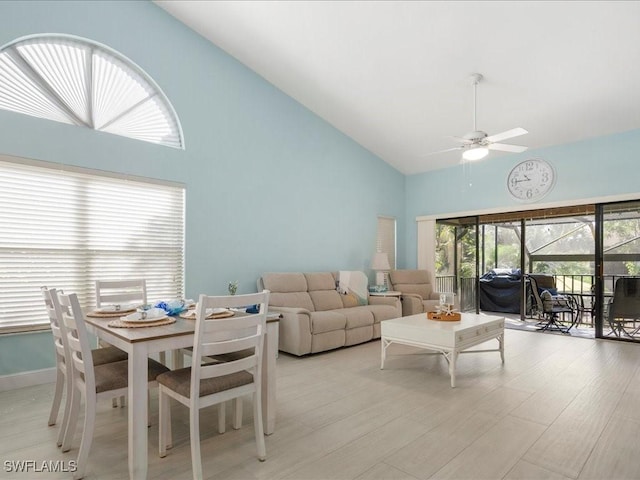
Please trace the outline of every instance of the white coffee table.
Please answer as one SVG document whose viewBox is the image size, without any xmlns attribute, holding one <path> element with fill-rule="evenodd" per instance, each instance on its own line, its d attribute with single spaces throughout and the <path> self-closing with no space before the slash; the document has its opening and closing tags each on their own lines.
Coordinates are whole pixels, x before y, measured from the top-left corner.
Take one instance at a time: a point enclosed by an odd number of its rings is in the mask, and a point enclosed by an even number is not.
<svg viewBox="0 0 640 480">
<path fill-rule="evenodd" d="M 449 364 L 449 371 L 451 379 L 451 387 L 455 387 L 455 372 L 457 356 L 462 353 L 500 352 L 502 363 L 504 363 L 504 317 L 463 313 L 459 322 L 429 320 L 424 312 L 416 315 L 381 321 L 381 369 L 384 369 L 387 348 L 393 343 L 402 344 L 432 350 L 443 355 Z M 500 348 L 489 350 L 466 350 L 474 346 L 488 341 L 496 338 Z"/>
</svg>

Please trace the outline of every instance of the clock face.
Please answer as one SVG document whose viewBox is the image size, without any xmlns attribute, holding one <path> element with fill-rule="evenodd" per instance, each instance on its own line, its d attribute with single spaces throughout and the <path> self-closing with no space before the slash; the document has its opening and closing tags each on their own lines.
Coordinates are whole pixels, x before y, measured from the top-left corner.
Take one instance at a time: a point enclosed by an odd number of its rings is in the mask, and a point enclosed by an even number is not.
<svg viewBox="0 0 640 480">
<path fill-rule="evenodd" d="M 507 186 L 510 194 L 517 200 L 527 202 L 539 200 L 547 194 L 553 188 L 555 181 L 555 173 L 553 167 L 545 161 L 540 159 L 530 159 L 517 164 L 510 172 L 507 179 Z"/>
</svg>

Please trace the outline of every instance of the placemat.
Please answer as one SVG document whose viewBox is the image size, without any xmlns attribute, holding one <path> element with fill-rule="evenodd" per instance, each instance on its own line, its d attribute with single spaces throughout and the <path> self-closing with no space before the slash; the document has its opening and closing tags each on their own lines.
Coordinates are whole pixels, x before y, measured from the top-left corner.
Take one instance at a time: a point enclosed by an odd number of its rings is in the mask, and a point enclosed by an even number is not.
<svg viewBox="0 0 640 480">
<path fill-rule="evenodd" d="M 108 324 L 109 327 L 122 328 L 134 328 L 149 327 L 167 325 L 176 322 L 176 319 L 171 317 L 166 317 L 164 318 L 147 322 L 129 322 L 125 321 L 120 318 L 112 320 Z"/>
<path fill-rule="evenodd" d="M 227 312 L 213 313 L 205 317 L 208 319 L 216 319 L 227 318 L 231 317 L 235 315 L 235 311 L 225 311 Z M 179 315 L 182 318 L 192 320 L 196 320 L 196 314 L 195 310 L 189 310 L 191 311 L 184 312 Z"/>
<path fill-rule="evenodd" d="M 110 312 L 103 312 L 95 311 L 85 314 L 89 317 L 100 318 L 106 318 L 121 317 L 127 314 L 134 313 L 137 309 L 129 309 L 125 310 Z"/>
</svg>

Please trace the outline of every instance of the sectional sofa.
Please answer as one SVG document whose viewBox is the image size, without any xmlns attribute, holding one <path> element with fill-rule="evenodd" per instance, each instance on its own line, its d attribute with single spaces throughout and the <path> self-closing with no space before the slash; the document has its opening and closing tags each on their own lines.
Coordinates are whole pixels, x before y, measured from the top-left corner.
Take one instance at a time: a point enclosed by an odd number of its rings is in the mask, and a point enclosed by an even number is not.
<svg viewBox="0 0 640 480">
<path fill-rule="evenodd" d="M 366 342 L 380 337 L 380 321 L 402 316 L 402 307 L 399 299 L 395 297 L 368 297 L 362 301 L 349 294 L 343 294 L 338 291 L 338 272 L 315 272 L 313 273 L 266 273 L 258 281 L 258 291 L 264 288 L 270 291 L 269 312 L 281 312 L 279 332 L 279 350 L 298 356 L 325 351 Z"/>
</svg>

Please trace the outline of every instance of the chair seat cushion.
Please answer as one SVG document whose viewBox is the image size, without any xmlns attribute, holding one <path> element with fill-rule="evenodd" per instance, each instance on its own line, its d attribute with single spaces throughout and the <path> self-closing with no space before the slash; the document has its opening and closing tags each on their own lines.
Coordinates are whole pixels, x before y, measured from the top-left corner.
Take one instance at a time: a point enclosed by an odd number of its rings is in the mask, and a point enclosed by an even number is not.
<svg viewBox="0 0 640 480">
<path fill-rule="evenodd" d="M 99 348 L 92 350 L 92 354 L 93 362 L 94 366 L 109 363 L 122 361 L 128 359 L 128 354 L 118 348 L 113 346 L 108 346 L 110 347 Z"/>
<path fill-rule="evenodd" d="M 128 387 L 128 360 L 109 363 L 94 366 L 96 389 L 96 393 Z M 149 381 L 156 380 L 159 375 L 170 371 L 167 367 L 154 360 L 148 359 L 148 377 Z"/>
<path fill-rule="evenodd" d="M 200 390 L 199 395 L 200 397 L 209 395 L 253 383 L 253 376 L 248 372 L 242 371 L 218 377 L 203 379 L 200 382 Z M 160 374 L 157 378 L 158 383 L 172 390 L 185 397 L 190 398 L 191 374 L 191 367 L 179 369 Z"/>
</svg>

